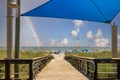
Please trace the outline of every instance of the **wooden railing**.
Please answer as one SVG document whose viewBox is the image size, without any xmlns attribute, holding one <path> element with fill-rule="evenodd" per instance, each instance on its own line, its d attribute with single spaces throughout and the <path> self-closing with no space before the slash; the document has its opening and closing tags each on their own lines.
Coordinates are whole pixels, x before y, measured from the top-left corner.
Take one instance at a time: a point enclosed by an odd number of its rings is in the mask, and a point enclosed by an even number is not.
<svg viewBox="0 0 120 80">
<path fill-rule="evenodd" d="M 31 80 L 35 79 L 36 76 L 41 70 L 53 57 L 49 55 L 50 56 L 47 56 L 40 58 L 24 59 L 0 59 L 0 80 Z M 19 64 L 19 73 L 15 73 L 14 70 L 14 66 L 15 64 Z M 14 76 L 15 74 L 19 75 L 19 78 L 15 78 Z"/>
<path fill-rule="evenodd" d="M 88 77 L 89 77 L 90 80 L 119 80 L 120 78 L 120 58 L 98 58 L 100 59 L 96 58 L 81 57 L 75 56 L 67 55 L 66 54 L 65 59 L 69 62 L 77 69 L 81 72 Z"/>
</svg>

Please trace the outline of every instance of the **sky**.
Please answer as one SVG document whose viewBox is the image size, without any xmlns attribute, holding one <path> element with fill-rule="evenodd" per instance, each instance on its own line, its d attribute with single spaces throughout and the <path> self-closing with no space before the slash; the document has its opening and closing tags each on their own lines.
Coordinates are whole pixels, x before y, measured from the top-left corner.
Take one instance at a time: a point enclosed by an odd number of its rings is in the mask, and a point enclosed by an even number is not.
<svg viewBox="0 0 120 80">
<path fill-rule="evenodd" d="M 51 18 L 37 17 L 25 17 L 21 16 L 20 31 L 20 46 L 22 47 L 26 46 L 33 47 L 38 46 L 36 47 L 56 46 L 76 46 L 99 47 L 110 47 L 111 45 L 111 27 L 114 21 L 118 28 L 118 47 L 120 44 L 120 27 L 119 29 L 120 23 L 120 12 L 114 19 L 112 23 L 110 24 L 101 23 L 95 22 L 84 21 L 80 20 L 64 19 Z M 6 47 L 7 25 L 6 24 L 7 17 L 6 19 L 7 13 L 6 15 L 7 7 L 6 9 L 7 0 L 0 0 L 0 47 Z M 26 12 L 38 6 L 43 4 L 49 0 L 21 0 L 21 14 Z M 13 9 L 13 45 L 14 47 L 15 39 L 15 9 Z"/>
</svg>

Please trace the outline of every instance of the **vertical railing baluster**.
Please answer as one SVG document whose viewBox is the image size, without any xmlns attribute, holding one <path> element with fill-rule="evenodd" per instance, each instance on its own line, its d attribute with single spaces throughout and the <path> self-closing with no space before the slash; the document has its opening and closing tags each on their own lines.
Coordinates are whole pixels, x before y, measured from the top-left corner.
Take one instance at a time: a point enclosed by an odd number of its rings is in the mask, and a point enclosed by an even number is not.
<svg viewBox="0 0 120 80">
<path fill-rule="evenodd" d="M 89 75 L 89 62 L 85 62 L 87 63 L 86 66 L 87 70 L 85 71 L 87 72 L 86 75 Z"/>
<path fill-rule="evenodd" d="M 120 61 L 117 61 L 117 79 L 120 79 Z"/>
<path fill-rule="evenodd" d="M 81 62 L 80 61 L 81 61 L 79 57 L 79 70 L 80 70 Z"/>
<path fill-rule="evenodd" d="M 4 60 L 6 61 L 5 66 L 5 80 L 10 80 L 10 67 L 9 60 Z"/>
<path fill-rule="evenodd" d="M 81 58 L 80 61 L 80 69 L 79 69 L 81 72 Z"/>
</svg>

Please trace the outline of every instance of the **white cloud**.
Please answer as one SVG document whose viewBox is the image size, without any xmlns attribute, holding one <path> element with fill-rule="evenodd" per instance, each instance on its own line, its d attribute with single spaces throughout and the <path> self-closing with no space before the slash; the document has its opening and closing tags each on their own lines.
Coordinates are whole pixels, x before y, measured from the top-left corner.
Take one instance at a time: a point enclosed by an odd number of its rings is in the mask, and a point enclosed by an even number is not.
<svg viewBox="0 0 120 80">
<path fill-rule="evenodd" d="M 92 31 L 88 31 L 86 36 L 87 36 L 88 39 L 92 39 L 93 37 Z"/>
<path fill-rule="evenodd" d="M 118 33 L 118 40 L 120 40 L 120 35 Z"/>
<path fill-rule="evenodd" d="M 52 46 L 56 44 L 56 42 L 53 38 L 52 40 L 51 38 L 50 43 Z"/>
<path fill-rule="evenodd" d="M 101 28 L 100 30 L 99 28 L 97 32 L 94 36 L 92 33 L 92 31 L 88 31 L 86 35 L 87 39 L 89 40 L 89 44 L 93 46 L 94 44 L 94 46 L 103 47 L 107 46 L 109 44 L 109 40 L 108 39 L 103 37 L 102 32 Z"/>
<path fill-rule="evenodd" d="M 98 31 L 95 37 L 98 38 L 102 38 L 102 33 L 101 29 L 98 29 Z"/>
<path fill-rule="evenodd" d="M 71 34 L 73 37 L 77 37 L 78 33 L 78 31 L 74 30 L 71 32 Z"/>
<path fill-rule="evenodd" d="M 94 40 L 96 45 L 96 46 L 100 47 L 104 47 L 108 45 L 109 44 L 109 40 L 106 38 L 99 38 Z"/>
<path fill-rule="evenodd" d="M 73 20 L 74 26 L 76 27 L 80 27 L 83 23 L 83 21 L 79 20 Z"/>
<path fill-rule="evenodd" d="M 60 40 L 62 41 L 58 41 L 53 39 L 50 40 L 50 45 L 53 46 L 63 46 L 68 45 L 68 39 L 67 38 L 63 38 L 63 39 Z"/>
<path fill-rule="evenodd" d="M 76 29 L 71 31 L 71 35 L 72 37 L 77 39 L 78 38 L 78 34 L 80 31 L 80 27 L 82 27 L 83 23 L 83 21 L 79 20 L 73 20 L 74 26 L 75 28 Z"/>
<path fill-rule="evenodd" d="M 67 38 L 63 38 L 65 39 L 61 40 L 61 45 L 67 45 L 68 43 L 68 39 Z"/>
<path fill-rule="evenodd" d="M 117 35 L 118 41 L 118 46 L 120 46 L 120 34 Z"/>
</svg>

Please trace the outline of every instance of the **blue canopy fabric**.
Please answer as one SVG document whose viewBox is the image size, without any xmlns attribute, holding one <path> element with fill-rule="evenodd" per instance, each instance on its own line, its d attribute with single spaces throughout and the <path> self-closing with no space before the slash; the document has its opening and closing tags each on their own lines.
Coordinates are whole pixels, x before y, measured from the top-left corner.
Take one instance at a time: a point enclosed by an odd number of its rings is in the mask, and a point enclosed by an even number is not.
<svg viewBox="0 0 120 80">
<path fill-rule="evenodd" d="M 22 15 L 22 16 L 26 16 L 41 17 L 60 18 L 69 19 L 85 20 L 88 21 L 100 22 L 105 23 L 110 23 L 114 18 L 120 10 L 120 0 L 52 0 L 50 1 L 49 1 L 41 6 L 38 7 L 23 14 Z"/>
</svg>

